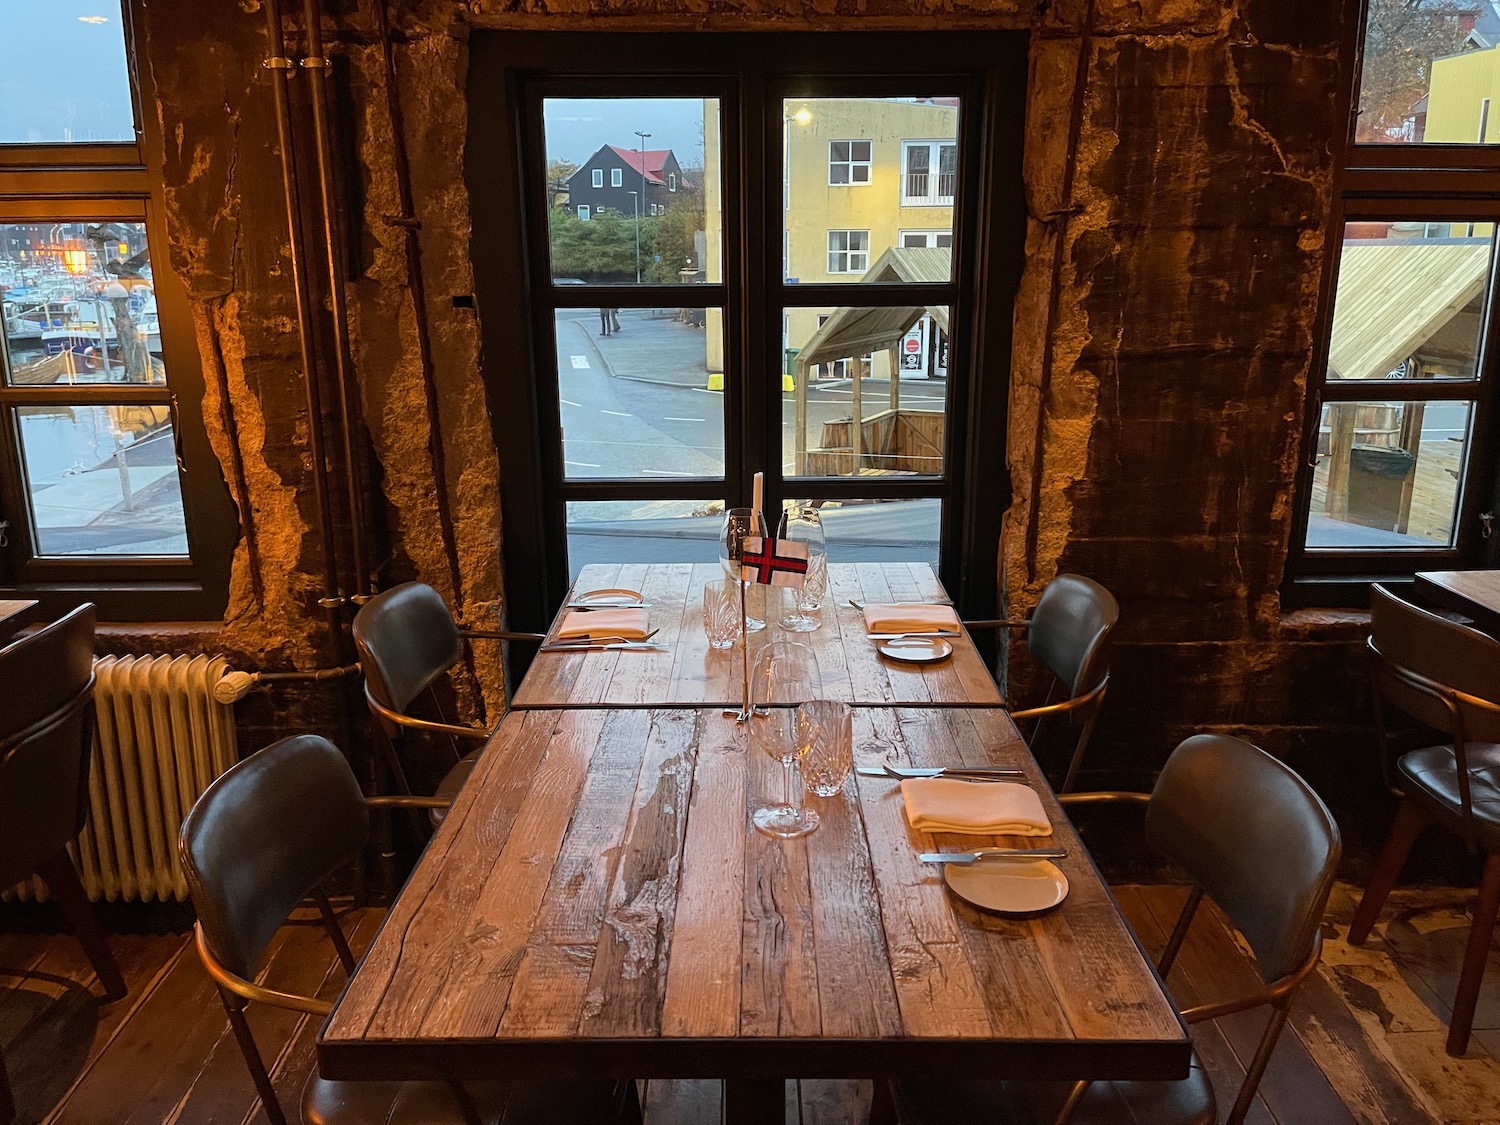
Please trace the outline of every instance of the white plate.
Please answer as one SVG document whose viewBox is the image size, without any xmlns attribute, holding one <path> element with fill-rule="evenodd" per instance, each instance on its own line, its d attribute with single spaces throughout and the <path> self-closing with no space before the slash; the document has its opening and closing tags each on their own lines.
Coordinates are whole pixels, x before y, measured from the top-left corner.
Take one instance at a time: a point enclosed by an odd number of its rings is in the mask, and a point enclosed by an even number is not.
<svg viewBox="0 0 1500 1125">
<path fill-rule="evenodd" d="M 600 608 L 630 606 L 645 601 L 642 592 L 624 588 L 607 588 L 584 592 L 571 599 L 571 603 L 578 607 L 596 607 Z"/>
<path fill-rule="evenodd" d="M 1031 914 L 1050 909 L 1061 903 L 1068 893 L 1068 881 L 1062 871 L 1051 861 L 1020 859 L 979 860 L 969 865 L 946 864 L 944 870 L 949 888 L 962 899 L 982 909 L 1005 914 Z"/>
<path fill-rule="evenodd" d="M 942 638 L 923 638 L 916 635 L 879 642 L 877 646 L 879 652 L 890 659 L 905 663 L 926 664 L 938 662 L 948 658 L 953 653 L 953 646 L 949 640 Z"/>
</svg>

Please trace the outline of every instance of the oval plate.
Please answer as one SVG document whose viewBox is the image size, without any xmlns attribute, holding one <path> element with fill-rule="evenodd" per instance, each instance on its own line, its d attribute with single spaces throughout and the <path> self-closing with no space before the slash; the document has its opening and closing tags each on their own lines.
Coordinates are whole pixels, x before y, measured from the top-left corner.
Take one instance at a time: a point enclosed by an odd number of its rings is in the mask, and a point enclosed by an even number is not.
<svg viewBox="0 0 1500 1125">
<path fill-rule="evenodd" d="M 1053 862 L 1045 860 L 1013 859 L 979 860 L 971 865 L 947 864 L 944 869 L 945 879 L 950 889 L 962 899 L 984 910 L 1007 915 L 1030 915 L 1056 907 L 1065 899 L 1069 888 L 1066 876 Z"/>
<path fill-rule="evenodd" d="M 953 652 L 953 645 L 945 638 L 923 638 L 916 635 L 879 642 L 877 648 L 882 655 L 899 662 L 918 664 L 926 664 L 935 663 L 947 659 Z"/>
<path fill-rule="evenodd" d="M 645 600 L 641 592 L 625 588 L 606 588 L 583 592 L 570 600 L 575 607 L 593 607 L 602 608 L 632 606 Z"/>
</svg>

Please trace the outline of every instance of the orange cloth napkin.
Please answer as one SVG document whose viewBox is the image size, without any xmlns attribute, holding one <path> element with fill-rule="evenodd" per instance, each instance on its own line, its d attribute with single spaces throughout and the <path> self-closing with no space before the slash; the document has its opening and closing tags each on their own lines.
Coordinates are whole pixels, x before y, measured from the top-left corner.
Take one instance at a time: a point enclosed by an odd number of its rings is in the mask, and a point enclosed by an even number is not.
<svg viewBox="0 0 1500 1125">
<path fill-rule="evenodd" d="M 952 606 L 916 603 L 912 604 L 867 604 L 864 609 L 867 631 L 873 633 L 958 631 L 960 622 Z"/>
<path fill-rule="evenodd" d="M 946 778 L 905 779 L 901 784 L 907 818 L 912 827 L 923 831 L 997 835 L 1042 836 L 1051 835 L 1051 827 L 1038 795 L 1026 785 L 1002 782 L 972 782 Z"/>
<path fill-rule="evenodd" d="M 569 611 L 557 632 L 557 639 L 616 637 L 628 640 L 640 640 L 647 634 L 648 615 L 644 608 L 611 608 L 584 611 L 578 610 Z"/>
</svg>

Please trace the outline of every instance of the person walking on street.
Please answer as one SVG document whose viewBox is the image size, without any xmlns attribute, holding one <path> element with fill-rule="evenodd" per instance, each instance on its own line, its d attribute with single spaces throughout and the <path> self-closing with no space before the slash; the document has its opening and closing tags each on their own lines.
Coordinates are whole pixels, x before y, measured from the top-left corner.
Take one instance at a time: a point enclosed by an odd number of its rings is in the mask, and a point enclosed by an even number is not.
<svg viewBox="0 0 1500 1125">
<path fill-rule="evenodd" d="M 621 330 L 621 326 L 618 314 L 618 308 L 609 309 L 612 331 L 617 332 Z"/>
<path fill-rule="evenodd" d="M 606 307 L 601 307 L 599 311 L 601 326 L 600 336 L 607 336 L 611 334 L 611 325 L 612 315 L 614 310 Z"/>
</svg>

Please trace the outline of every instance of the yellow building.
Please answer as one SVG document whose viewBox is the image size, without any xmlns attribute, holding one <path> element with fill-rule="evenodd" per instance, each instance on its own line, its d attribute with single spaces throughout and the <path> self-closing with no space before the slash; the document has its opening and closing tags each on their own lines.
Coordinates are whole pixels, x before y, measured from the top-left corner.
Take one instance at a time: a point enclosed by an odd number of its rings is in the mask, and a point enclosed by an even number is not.
<svg viewBox="0 0 1500 1125">
<path fill-rule="evenodd" d="M 1500 138 L 1500 126 L 1492 118 L 1492 107 L 1500 111 L 1500 48 L 1467 51 L 1433 60 L 1430 86 L 1423 139 L 1425 143 L 1461 143 L 1492 142 Z"/>
<path fill-rule="evenodd" d="M 957 105 L 942 99 L 813 98 L 786 102 L 782 138 L 788 172 L 783 187 L 785 277 L 799 283 L 857 283 L 885 250 L 893 246 L 952 247 L 953 193 L 957 182 Z M 705 175 L 705 211 L 708 278 L 722 277 L 722 211 L 717 175 Z M 784 348 L 797 350 L 835 309 L 789 309 L 784 318 Z M 722 319 L 717 310 L 709 310 L 707 323 L 708 367 L 712 384 L 724 371 Z M 917 327 L 924 356 L 931 352 L 930 370 L 947 352 L 936 326 L 925 322 Z M 716 111 L 705 114 L 705 168 L 719 167 L 719 124 Z M 821 364 L 816 375 L 827 378 L 852 376 L 860 360 Z M 878 378 L 890 377 L 890 352 L 870 356 L 866 372 Z"/>
</svg>

